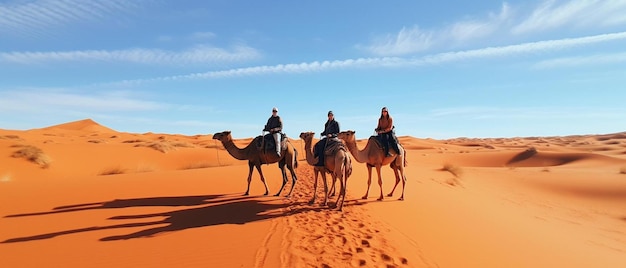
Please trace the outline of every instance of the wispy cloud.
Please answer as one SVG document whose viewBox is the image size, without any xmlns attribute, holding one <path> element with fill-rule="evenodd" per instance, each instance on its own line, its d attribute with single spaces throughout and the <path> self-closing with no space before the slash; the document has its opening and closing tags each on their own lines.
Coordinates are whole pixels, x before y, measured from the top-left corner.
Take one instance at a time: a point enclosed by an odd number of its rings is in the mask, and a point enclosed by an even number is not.
<svg viewBox="0 0 626 268">
<path fill-rule="evenodd" d="M 184 75 L 160 77 L 149 79 L 127 80 L 113 84 L 133 84 L 149 82 L 223 78 L 288 73 L 304 73 L 319 72 L 340 69 L 371 68 L 387 68 L 407 66 L 423 66 L 476 59 L 516 56 L 539 52 L 554 51 L 580 46 L 626 39 L 626 32 L 614 33 L 583 37 L 525 43 L 516 45 L 504 46 L 442 53 L 412 58 L 392 57 L 364 58 L 330 61 L 314 62 L 294 64 L 282 64 L 270 66 L 260 66 L 190 74 Z"/>
<path fill-rule="evenodd" d="M 587 0 L 558 1 L 554 0 L 549 0 L 544 2 L 539 6 L 525 19 L 520 23 L 511 29 L 512 33 L 518 34 L 551 30 L 568 26 L 587 28 L 592 27 L 621 25 L 626 23 L 626 1 Z"/>
<path fill-rule="evenodd" d="M 516 8 L 504 3 L 499 11 L 495 13 L 489 13 L 481 18 L 466 19 L 438 28 L 426 29 L 417 25 L 410 27 L 404 27 L 397 33 L 375 37 L 369 45 L 357 45 L 357 48 L 367 51 L 378 56 L 396 56 L 409 55 L 431 50 L 435 48 L 448 48 L 463 46 L 491 38 L 499 38 L 507 36 L 517 39 L 522 35 L 561 29 L 600 29 L 604 27 L 626 25 L 626 1 L 582 0 L 561 1 L 547 0 L 542 2 L 531 10 L 527 11 L 520 7 Z"/>
<path fill-rule="evenodd" d="M 100 111 L 115 112 L 134 111 L 147 111 L 165 109 L 167 105 L 151 101 L 142 100 L 141 98 L 130 93 L 121 91 L 92 94 L 50 89 L 46 90 L 38 89 L 20 89 L 20 90 L 0 92 L 0 111 L 5 112 L 31 112 L 40 113 L 43 111 L 49 112 L 57 110 L 61 110 L 66 111 L 70 110 L 89 111 L 99 112 Z"/>
<path fill-rule="evenodd" d="M 526 43 L 515 45 L 483 48 L 481 49 L 442 53 L 424 57 L 422 61 L 426 63 L 439 63 L 469 59 L 493 57 L 512 56 L 537 52 L 552 51 L 591 44 L 626 39 L 626 32 L 618 32 L 620 33 L 615 33 L 576 38 L 570 38 Z"/>
<path fill-rule="evenodd" d="M 571 106 L 567 107 L 552 106 L 548 107 L 517 107 L 513 108 L 501 107 L 456 107 L 441 109 L 437 109 L 430 111 L 429 119 L 438 120 L 442 118 L 461 118 L 473 120 L 509 119 L 535 119 L 539 118 L 546 119 L 571 119 L 594 118 L 623 118 L 626 111 L 624 108 L 609 108 L 581 106 L 575 107 Z"/>
<path fill-rule="evenodd" d="M 157 49 L 149 49 L 105 50 L 62 51 L 54 52 L 16 52 L 0 53 L 0 62 L 5 62 L 21 64 L 35 64 L 55 62 L 84 62 L 94 61 L 119 62 L 145 64 L 182 65 L 186 64 L 236 62 L 250 60 L 260 58 L 260 53 L 255 49 L 247 46 L 239 45 L 234 47 L 230 50 L 208 46 L 197 46 L 193 48 L 182 51 L 169 51 Z"/>
<path fill-rule="evenodd" d="M 33 1 L 10 1 L 7 3 L 0 3 L 0 32 L 11 33 L 30 34 L 43 32 L 44 30 L 76 22 L 96 20 L 127 13 L 137 9 L 146 1 L 132 1 L 120 0 L 98 1 L 66 0 L 62 1 L 50 0 L 37 0 Z"/>
<path fill-rule="evenodd" d="M 534 68 L 539 69 L 545 69 L 570 67 L 589 66 L 603 64 L 626 63 L 626 53 L 615 53 L 613 54 L 599 54 L 587 56 L 569 57 L 560 58 L 541 61 L 534 65 Z"/>
<path fill-rule="evenodd" d="M 468 19 L 457 22 L 441 29 L 423 29 L 416 25 L 408 28 L 404 27 L 396 34 L 390 34 L 380 37 L 375 38 L 371 45 L 357 45 L 357 48 L 368 51 L 374 55 L 387 56 L 396 56 L 412 54 L 429 50 L 433 47 L 445 44 L 456 44 L 491 35 L 510 19 L 511 13 L 511 9 L 509 5 L 504 3 L 499 13 L 489 13 L 485 18 L 479 19 Z"/>
</svg>

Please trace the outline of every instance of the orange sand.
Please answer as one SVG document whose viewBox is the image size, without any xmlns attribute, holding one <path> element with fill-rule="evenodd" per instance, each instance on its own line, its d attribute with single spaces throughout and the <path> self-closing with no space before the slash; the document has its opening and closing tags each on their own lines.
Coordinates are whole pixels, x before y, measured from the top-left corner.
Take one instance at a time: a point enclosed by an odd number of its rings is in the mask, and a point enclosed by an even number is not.
<svg viewBox="0 0 626 268">
<path fill-rule="evenodd" d="M 262 196 L 264 189 L 256 172 L 253 176 L 250 196 L 242 196 L 246 186 L 247 162 L 233 159 L 211 135 L 187 136 L 149 133 L 141 134 L 117 132 L 88 119 L 45 128 L 25 131 L 0 130 L 0 267 L 494 267 L 623 267 L 626 261 L 626 134 L 526 138 L 437 140 L 400 137 L 407 150 L 407 186 L 404 201 L 397 201 L 400 191 L 382 201 L 376 201 L 379 189 L 375 178 L 367 200 L 360 200 L 367 186 L 367 170 L 364 164 L 353 161 L 353 174 L 348 180 L 346 203 L 342 212 L 307 203 L 312 196 L 313 170 L 299 153 L 298 181 L 292 197 Z M 281 187 L 281 176 L 276 164 L 262 166 L 272 195 Z M 39 148 L 42 155 L 32 156 L 33 161 L 12 155 L 26 145 Z M 386 195 L 394 185 L 393 173 L 389 167 L 383 167 L 383 190 Z M 235 140 L 239 147 L 245 147 L 252 139 Z M 294 139 L 292 143 L 302 152 L 302 140 Z M 358 147 L 364 148 L 366 140 L 359 140 Z"/>
</svg>

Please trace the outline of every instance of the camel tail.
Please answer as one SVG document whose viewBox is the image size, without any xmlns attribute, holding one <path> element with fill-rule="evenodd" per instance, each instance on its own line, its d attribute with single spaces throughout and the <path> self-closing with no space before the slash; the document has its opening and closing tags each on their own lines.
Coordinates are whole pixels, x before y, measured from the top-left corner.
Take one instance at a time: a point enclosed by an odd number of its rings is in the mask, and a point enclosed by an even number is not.
<svg viewBox="0 0 626 268">
<path fill-rule="evenodd" d="M 347 154 L 344 160 L 345 175 L 346 179 L 352 174 L 352 168 L 351 159 Z M 348 154 L 350 153 L 345 152 Z"/>
<path fill-rule="evenodd" d="M 407 165 L 407 150 L 404 150 L 404 164 L 403 162 L 405 168 Z"/>
<path fill-rule="evenodd" d="M 293 163 L 294 168 L 297 168 L 298 166 L 298 152 L 294 147 L 294 165 Z"/>
</svg>

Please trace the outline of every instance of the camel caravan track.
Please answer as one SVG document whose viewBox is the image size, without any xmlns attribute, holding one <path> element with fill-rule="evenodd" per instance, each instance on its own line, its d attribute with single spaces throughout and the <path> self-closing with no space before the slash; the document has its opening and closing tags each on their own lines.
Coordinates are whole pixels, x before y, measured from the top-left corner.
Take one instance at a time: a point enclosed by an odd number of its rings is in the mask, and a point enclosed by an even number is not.
<svg viewBox="0 0 626 268">
<path fill-rule="evenodd" d="M 282 267 L 415 267 L 406 256 L 401 256 L 385 237 L 390 228 L 371 218 L 359 200 L 346 197 L 347 202 L 342 211 L 333 210 L 318 204 L 309 205 L 309 200 L 314 194 L 313 189 L 314 175 L 313 167 L 305 166 L 297 169 L 297 176 L 302 180 L 292 196 L 286 200 L 290 205 L 284 211 L 285 217 L 281 218 L 285 227 L 283 233 L 281 249 L 281 261 Z"/>
</svg>

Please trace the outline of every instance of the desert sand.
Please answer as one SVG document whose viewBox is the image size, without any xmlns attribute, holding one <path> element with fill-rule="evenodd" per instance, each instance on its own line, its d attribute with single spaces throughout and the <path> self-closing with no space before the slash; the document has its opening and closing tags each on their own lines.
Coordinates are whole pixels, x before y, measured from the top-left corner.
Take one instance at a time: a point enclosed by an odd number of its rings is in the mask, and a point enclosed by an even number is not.
<svg viewBox="0 0 626 268">
<path fill-rule="evenodd" d="M 554 137 L 427 139 L 404 136 L 399 140 L 407 150 L 405 201 L 397 201 L 400 191 L 377 202 L 379 187 L 375 178 L 367 199 L 360 199 L 367 187 L 367 167 L 353 160 L 353 173 L 348 179 L 346 200 L 343 211 L 308 203 L 313 194 L 313 170 L 299 153 L 298 179 L 292 197 L 274 196 L 283 181 L 276 163 L 262 166 L 270 191 L 266 197 L 258 174 L 254 172 L 249 196 L 244 196 L 248 171 L 247 161 L 235 160 L 211 134 L 227 128 L 196 136 L 149 133 L 122 133 L 87 119 L 43 128 L 23 131 L 0 129 L 0 267 L 623 267 L 626 263 L 626 133 Z M 383 166 L 383 193 L 388 194 L 395 181 L 392 170 Z M 304 151 L 303 141 L 293 137 L 291 141 L 298 151 Z M 251 142 L 251 138 L 234 140 L 237 146 L 244 147 Z M 356 145 L 362 149 L 367 141 L 361 138 Z"/>
</svg>

